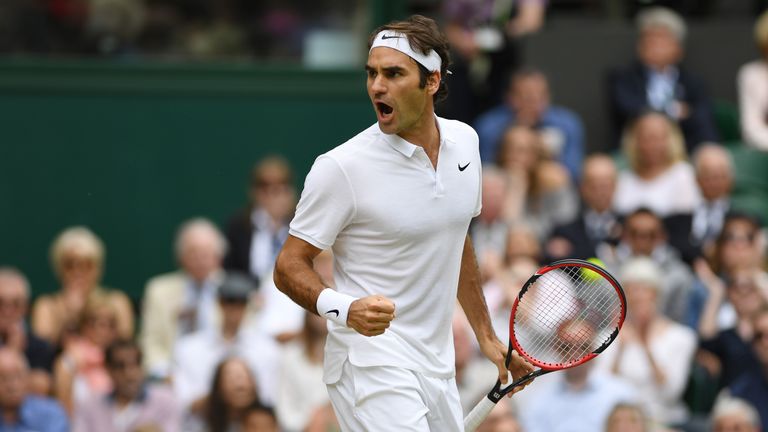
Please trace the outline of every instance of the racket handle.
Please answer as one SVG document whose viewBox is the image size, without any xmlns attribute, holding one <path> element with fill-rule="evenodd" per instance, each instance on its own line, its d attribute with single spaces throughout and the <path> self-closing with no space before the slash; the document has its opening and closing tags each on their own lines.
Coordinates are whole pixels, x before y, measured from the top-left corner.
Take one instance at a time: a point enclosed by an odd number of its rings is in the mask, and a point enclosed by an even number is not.
<svg viewBox="0 0 768 432">
<path fill-rule="evenodd" d="M 491 401 L 487 396 L 481 399 L 478 403 L 464 419 L 464 428 L 465 432 L 474 432 L 475 430 L 483 421 L 495 406 L 495 402 Z"/>
</svg>

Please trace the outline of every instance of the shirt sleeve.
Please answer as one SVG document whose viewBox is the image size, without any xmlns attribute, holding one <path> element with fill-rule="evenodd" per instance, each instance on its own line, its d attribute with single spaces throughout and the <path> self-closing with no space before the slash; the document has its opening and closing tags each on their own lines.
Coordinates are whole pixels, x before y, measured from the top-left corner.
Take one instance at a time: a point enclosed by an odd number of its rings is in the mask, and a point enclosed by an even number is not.
<svg viewBox="0 0 768 432">
<path fill-rule="evenodd" d="M 355 212 L 355 201 L 352 186 L 346 174 L 337 161 L 326 155 L 318 157 L 306 178 L 303 190 L 297 208 L 295 216 L 290 225 L 289 233 L 293 236 L 301 239 L 320 249 L 329 249 L 333 244 L 337 236 L 352 219 Z"/>
</svg>

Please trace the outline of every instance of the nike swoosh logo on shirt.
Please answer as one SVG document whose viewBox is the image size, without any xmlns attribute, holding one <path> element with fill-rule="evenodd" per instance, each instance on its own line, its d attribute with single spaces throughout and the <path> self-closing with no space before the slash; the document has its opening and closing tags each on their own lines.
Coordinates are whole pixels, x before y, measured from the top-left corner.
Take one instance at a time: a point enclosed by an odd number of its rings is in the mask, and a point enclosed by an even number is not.
<svg viewBox="0 0 768 432">
<path fill-rule="evenodd" d="M 462 164 L 458 164 L 458 167 L 459 171 L 463 171 L 469 166 L 471 162 L 468 162 L 466 165 L 462 166 L 460 165 Z"/>
<path fill-rule="evenodd" d="M 337 309 L 333 309 L 331 310 L 330 310 L 325 313 L 326 315 L 329 314 L 334 313 L 336 316 L 337 318 L 339 315 L 339 311 Z"/>
</svg>

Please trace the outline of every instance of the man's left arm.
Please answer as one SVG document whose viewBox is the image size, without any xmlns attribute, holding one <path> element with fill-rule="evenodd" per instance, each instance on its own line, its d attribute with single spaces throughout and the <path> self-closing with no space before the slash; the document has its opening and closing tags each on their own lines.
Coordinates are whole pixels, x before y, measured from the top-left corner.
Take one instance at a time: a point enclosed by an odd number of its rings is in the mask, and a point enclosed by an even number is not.
<svg viewBox="0 0 768 432">
<path fill-rule="evenodd" d="M 507 369 L 505 362 L 508 347 L 498 339 L 492 327 L 487 305 L 482 290 L 479 271 L 473 247 L 469 236 L 467 236 L 464 245 L 460 270 L 458 292 L 457 296 L 460 303 L 476 336 L 483 354 L 491 360 L 497 367 L 499 371 L 499 378 L 505 385 L 507 382 Z M 515 379 L 520 377 L 533 370 L 532 366 L 526 362 L 514 350 L 508 368 Z"/>
</svg>

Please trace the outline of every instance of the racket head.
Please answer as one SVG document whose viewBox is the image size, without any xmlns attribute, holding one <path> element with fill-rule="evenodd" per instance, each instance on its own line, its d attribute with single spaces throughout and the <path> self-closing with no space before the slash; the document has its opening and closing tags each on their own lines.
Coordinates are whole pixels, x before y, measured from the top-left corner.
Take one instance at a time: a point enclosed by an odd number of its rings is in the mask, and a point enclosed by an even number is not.
<svg viewBox="0 0 768 432">
<path fill-rule="evenodd" d="M 617 337 L 626 317 L 626 297 L 620 283 L 603 268 L 585 260 L 569 259 L 555 262 L 539 269 L 522 287 L 512 307 L 510 315 L 510 342 L 516 351 L 530 363 L 545 371 L 552 371 L 575 367 L 592 359 L 607 348 Z"/>
</svg>

